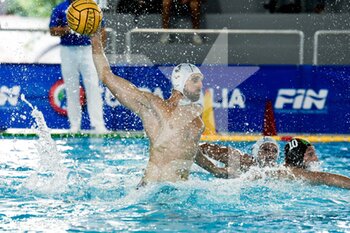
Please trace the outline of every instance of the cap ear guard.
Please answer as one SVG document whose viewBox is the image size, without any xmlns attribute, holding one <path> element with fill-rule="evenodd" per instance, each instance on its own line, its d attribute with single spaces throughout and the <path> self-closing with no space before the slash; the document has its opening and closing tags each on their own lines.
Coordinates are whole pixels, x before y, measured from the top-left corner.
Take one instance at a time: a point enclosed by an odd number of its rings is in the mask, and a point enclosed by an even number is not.
<svg viewBox="0 0 350 233">
<path fill-rule="evenodd" d="M 203 75 L 199 69 L 199 68 L 192 64 L 188 63 L 181 63 L 174 68 L 171 76 L 171 80 L 173 88 L 173 89 L 178 91 L 182 93 L 183 95 L 184 91 L 184 87 L 186 82 L 192 74 L 194 74 L 198 73 L 202 75 L 203 77 Z"/>
<path fill-rule="evenodd" d="M 296 167 L 303 168 L 304 166 L 304 155 L 306 151 L 307 147 L 311 146 L 311 143 L 306 140 L 298 138 L 294 138 L 288 142 L 285 147 L 285 161 L 286 165 L 294 166 Z"/>
<path fill-rule="evenodd" d="M 258 153 L 260 149 L 260 146 L 265 143 L 271 143 L 277 146 L 277 155 L 279 155 L 280 151 L 280 150 L 279 146 L 277 142 L 274 138 L 267 136 L 263 136 L 265 137 L 260 138 L 257 142 L 253 144 L 252 149 L 252 154 L 256 159 L 258 154 Z"/>
</svg>

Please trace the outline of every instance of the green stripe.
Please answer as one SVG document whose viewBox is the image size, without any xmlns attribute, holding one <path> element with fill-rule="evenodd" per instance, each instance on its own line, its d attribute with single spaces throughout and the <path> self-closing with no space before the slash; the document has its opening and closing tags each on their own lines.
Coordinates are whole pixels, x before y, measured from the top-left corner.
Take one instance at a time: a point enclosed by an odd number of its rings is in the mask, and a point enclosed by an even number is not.
<svg viewBox="0 0 350 233">
<path fill-rule="evenodd" d="M 53 138 L 114 138 L 118 139 L 127 138 L 146 138 L 143 134 L 137 133 L 116 133 L 112 132 L 112 133 L 103 134 L 83 133 L 52 133 L 51 136 Z M 12 137 L 29 138 L 38 138 L 37 134 L 33 133 L 16 133 L 0 132 L 0 138 Z"/>
</svg>

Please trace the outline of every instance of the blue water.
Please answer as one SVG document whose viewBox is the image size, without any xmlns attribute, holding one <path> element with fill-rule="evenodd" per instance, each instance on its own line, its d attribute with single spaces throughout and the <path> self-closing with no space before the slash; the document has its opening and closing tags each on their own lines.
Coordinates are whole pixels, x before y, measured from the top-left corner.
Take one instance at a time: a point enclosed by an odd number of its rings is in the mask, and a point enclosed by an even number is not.
<svg viewBox="0 0 350 233">
<path fill-rule="evenodd" d="M 151 232 L 247 232 L 350 232 L 350 190 L 324 186 L 313 186 L 300 181 L 286 181 L 266 180 L 250 181 L 244 178 L 227 180 L 216 178 L 194 165 L 189 181 L 176 183 L 163 183 L 136 190 L 137 185 L 141 178 L 148 159 L 148 141 L 144 139 L 84 138 L 71 138 L 55 139 L 53 148 L 36 138 L 0 138 L 0 231 L 16 232 L 21 231 L 82 232 L 142 231 Z M 350 143 L 315 144 L 320 158 L 323 162 L 322 170 L 350 176 Z M 248 153 L 252 143 L 221 143 L 237 147 Z"/>
</svg>

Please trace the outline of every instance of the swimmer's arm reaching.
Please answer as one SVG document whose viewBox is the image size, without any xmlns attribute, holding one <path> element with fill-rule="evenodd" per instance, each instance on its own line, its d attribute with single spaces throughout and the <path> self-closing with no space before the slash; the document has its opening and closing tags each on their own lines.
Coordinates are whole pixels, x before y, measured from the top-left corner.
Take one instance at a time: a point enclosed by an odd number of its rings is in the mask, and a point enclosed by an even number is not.
<svg viewBox="0 0 350 233">
<path fill-rule="evenodd" d="M 137 114 L 139 114 L 142 110 L 150 108 L 151 104 L 150 98 L 152 98 L 151 94 L 141 91 L 134 85 L 130 82 L 118 76 L 113 74 L 108 61 L 104 52 L 101 39 L 101 31 L 99 30 L 96 34 L 91 37 L 92 45 L 92 51 L 94 63 L 96 67 L 99 78 L 109 89 L 122 105 L 126 106 Z"/>
<path fill-rule="evenodd" d="M 207 157 L 203 155 L 202 151 L 199 149 L 195 158 L 195 163 L 212 174 L 216 177 L 221 178 L 228 178 L 228 172 L 226 168 L 222 168 L 218 167 L 210 161 Z"/>
<path fill-rule="evenodd" d="M 208 157 L 223 163 L 226 165 L 224 166 L 228 166 L 229 158 L 231 156 L 239 156 L 241 155 L 240 151 L 235 149 L 224 146 L 220 146 L 215 144 L 214 144 L 205 143 L 201 144 L 199 149 L 200 149 L 202 153 L 208 156 Z"/>
<path fill-rule="evenodd" d="M 242 172 L 246 172 L 251 166 L 256 165 L 256 161 L 253 157 L 247 154 L 243 154 L 240 150 L 233 148 L 225 146 L 221 146 L 214 144 L 205 143 L 201 144 L 199 150 L 208 157 L 221 162 L 225 164 L 229 179 L 230 178 L 235 178 L 239 176 Z"/>
<path fill-rule="evenodd" d="M 303 169 L 297 168 L 292 169 L 292 171 L 295 177 L 305 179 L 312 183 L 312 184 L 325 185 L 343 188 L 346 189 L 350 189 L 350 178 L 342 175 L 335 174 L 324 172 L 310 171 Z"/>
<path fill-rule="evenodd" d="M 240 159 L 240 163 L 241 169 L 242 171 L 246 171 L 249 170 L 250 167 L 253 166 L 257 165 L 256 161 L 253 157 L 253 156 L 246 154 L 241 154 Z"/>
</svg>

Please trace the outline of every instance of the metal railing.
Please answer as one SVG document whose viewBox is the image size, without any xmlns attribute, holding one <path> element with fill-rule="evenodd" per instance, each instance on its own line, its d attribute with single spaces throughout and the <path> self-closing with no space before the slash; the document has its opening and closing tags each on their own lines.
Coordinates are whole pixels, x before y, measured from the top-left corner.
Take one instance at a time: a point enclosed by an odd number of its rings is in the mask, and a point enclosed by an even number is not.
<svg viewBox="0 0 350 233">
<path fill-rule="evenodd" d="M 131 34 L 134 33 L 172 33 L 191 34 L 195 33 L 214 34 L 226 33 L 227 34 L 262 34 L 295 35 L 299 35 L 299 63 L 300 65 L 304 63 L 304 43 L 305 37 L 303 32 L 299 30 L 248 30 L 226 29 L 171 29 L 149 28 L 136 28 L 131 30 L 126 33 L 126 58 L 128 62 L 130 62 L 131 48 Z"/>
<path fill-rule="evenodd" d="M 350 30 L 318 30 L 320 31 L 316 31 L 314 35 L 314 40 L 313 57 L 313 65 L 318 65 L 318 50 L 319 40 L 319 36 L 324 35 L 346 35 L 346 34 L 350 35 Z"/>
</svg>

